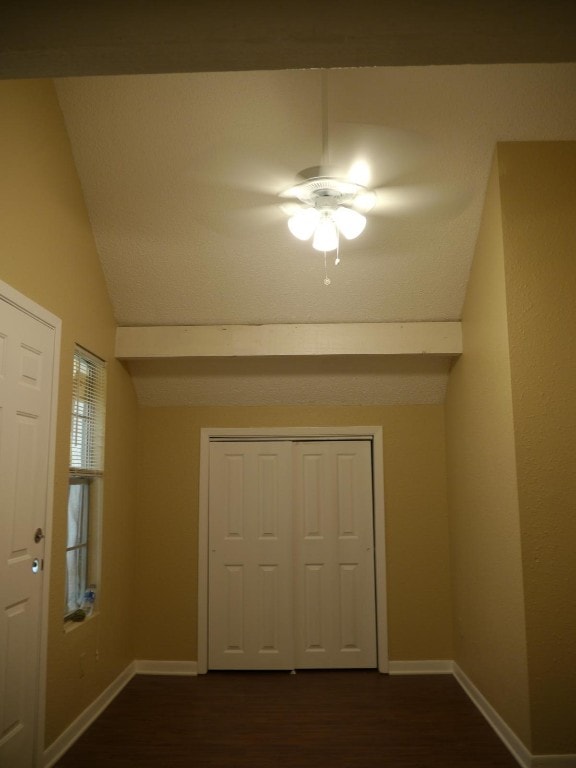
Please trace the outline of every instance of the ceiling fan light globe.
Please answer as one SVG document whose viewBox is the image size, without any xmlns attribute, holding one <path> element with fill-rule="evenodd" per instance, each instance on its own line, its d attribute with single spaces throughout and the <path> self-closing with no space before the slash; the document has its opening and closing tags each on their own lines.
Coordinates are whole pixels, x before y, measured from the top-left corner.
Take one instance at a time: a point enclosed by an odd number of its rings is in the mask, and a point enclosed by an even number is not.
<svg viewBox="0 0 576 768">
<path fill-rule="evenodd" d="M 349 240 L 354 239 L 362 233 L 366 225 L 366 218 L 361 213 L 346 207 L 341 206 L 333 214 L 334 218 L 340 232 Z"/>
<path fill-rule="evenodd" d="M 304 241 L 309 240 L 313 235 L 319 221 L 320 215 L 314 208 L 305 208 L 292 215 L 288 221 L 288 226 L 291 233 L 297 238 Z"/>
<path fill-rule="evenodd" d="M 319 221 L 314 234 L 313 249 L 323 252 L 328 252 L 337 249 L 339 239 L 338 230 L 334 221 L 331 216 L 322 216 Z"/>
</svg>

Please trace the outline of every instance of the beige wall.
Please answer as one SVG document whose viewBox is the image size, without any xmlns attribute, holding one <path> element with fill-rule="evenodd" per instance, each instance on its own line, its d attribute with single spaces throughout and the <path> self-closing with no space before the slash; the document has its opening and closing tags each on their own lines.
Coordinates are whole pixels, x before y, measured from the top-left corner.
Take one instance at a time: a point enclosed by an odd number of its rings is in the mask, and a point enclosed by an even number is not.
<svg viewBox="0 0 576 768">
<path fill-rule="evenodd" d="M 447 455 L 453 591 L 455 660 L 526 745 L 530 748 L 530 724 L 523 585 L 508 333 L 498 167 L 496 162 L 491 173 L 480 231 L 463 311 L 463 354 L 452 368 L 446 401 Z"/>
<path fill-rule="evenodd" d="M 138 566 L 139 591 L 136 658 L 192 660 L 197 658 L 197 544 L 200 429 L 204 427 L 233 427 L 382 425 L 384 444 L 384 480 L 386 515 L 390 659 L 452 659 L 445 476 L 443 411 L 442 406 L 394 406 L 386 407 L 296 407 L 144 408 L 139 413 Z"/>
<path fill-rule="evenodd" d="M 528 654 L 534 753 L 576 753 L 576 350 L 576 143 L 572 142 L 503 144 L 498 151 L 500 170 L 511 370 L 526 603 Z"/>
<path fill-rule="evenodd" d="M 62 118 L 51 81 L 2 81 L 0 87 L 0 278 L 62 319 L 61 371 L 58 406 L 49 634 L 46 744 L 50 743 L 133 659 L 131 615 L 134 556 L 134 440 L 136 424 L 136 402 L 131 382 L 124 368 L 113 359 L 115 325 Z M 103 532 L 103 580 L 100 589 L 101 614 L 65 635 L 63 629 L 65 543 L 70 417 L 72 357 L 75 341 L 109 361 L 106 466 Z M 87 673 L 81 680 L 79 655 L 86 652 Z M 100 660 L 96 663 L 95 650 L 100 651 Z"/>
<path fill-rule="evenodd" d="M 534 754 L 576 754 L 576 556 L 576 474 L 573 467 L 576 450 L 576 356 L 573 349 L 576 324 L 576 143 L 507 143 L 498 146 L 463 314 L 464 353 L 451 372 L 446 404 L 448 484 L 450 514 L 456 660 Z"/>
</svg>

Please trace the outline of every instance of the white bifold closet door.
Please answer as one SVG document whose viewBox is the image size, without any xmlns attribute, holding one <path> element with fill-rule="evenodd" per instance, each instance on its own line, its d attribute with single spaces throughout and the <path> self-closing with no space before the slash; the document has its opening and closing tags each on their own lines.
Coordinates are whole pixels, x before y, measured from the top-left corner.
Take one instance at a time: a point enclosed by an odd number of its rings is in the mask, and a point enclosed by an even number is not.
<svg viewBox="0 0 576 768">
<path fill-rule="evenodd" d="M 289 669 L 293 667 L 292 601 L 293 597 L 292 558 L 292 507 L 291 446 L 290 442 L 276 442 L 248 443 L 211 443 L 210 450 L 209 522 L 209 667 L 213 669 Z"/>
<path fill-rule="evenodd" d="M 209 530 L 209 669 L 371 668 L 377 666 L 372 493 L 371 447 L 369 441 L 329 441 L 307 442 L 272 441 L 266 442 L 212 442 L 210 449 Z"/>
</svg>

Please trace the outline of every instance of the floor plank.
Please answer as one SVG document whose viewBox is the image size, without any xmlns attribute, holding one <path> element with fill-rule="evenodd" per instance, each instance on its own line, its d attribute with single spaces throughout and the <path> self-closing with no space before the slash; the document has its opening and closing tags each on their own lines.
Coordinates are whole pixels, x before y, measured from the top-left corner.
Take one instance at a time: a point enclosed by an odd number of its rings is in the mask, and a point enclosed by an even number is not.
<svg viewBox="0 0 576 768">
<path fill-rule="evenodd" d="M 305 671 L 293 675 L 275 672 L 258 673 L 214 672 L 197 677 L 136 676 L 57 764 L 58 768 L 114 768 L 160 766 L 179 768 L 198 766 L 204 768 L 320 768 L 517 768 L 517 764 L 452 676 L 389 676 L 370 671 Z"/>
</svg>

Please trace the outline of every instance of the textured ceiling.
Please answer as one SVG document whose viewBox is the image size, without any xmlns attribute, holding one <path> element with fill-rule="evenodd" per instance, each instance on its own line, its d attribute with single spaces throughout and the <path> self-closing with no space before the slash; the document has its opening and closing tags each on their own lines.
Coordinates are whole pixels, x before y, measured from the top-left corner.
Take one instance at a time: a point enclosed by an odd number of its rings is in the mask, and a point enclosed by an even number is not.
<svg viewBox="0 0 576 768">
<path fill-rule="evenodd" d="M 57 88 L 117 320 L 120 325 L 315 323 L 453 320 L 460 316 L 493 151 L 497 141 L 576 139 L 576 64 L 506 64 L 328 70 L 325 80 L 330 161 L 346 171 L 354 159 L 366 159 L 379 190 L 377 207 L 360 239 L 343 243 L 339 267 L 328 265 L 332 285 L 325 287 L 323 257 L 289 235 L 277 194 L 294 183 L 298 171 L 320 163 L 322 131 L 321 71 L 316 70 L 204 73 L 60 79 Z M 141 401 L 149 404 L 291 402 L 361 403 L 442 401 L 449 362 L 357 361 L 312 363 L 297 359 L 288 362 L 243 362 L 133 363 L 131 368 Z"/>
<path fill-rule="evenodd" d="M 119 325 L 341 322 L 367 322 L 458 319 L 460 313 L 495 141 L 576 138 L 576 65 L 491 65 L 330 71 L 327 79 L 330 158 L 346 170 L 354 158 L 365 157 L 372 166 L 376 182 L 383 185 L 378 214 L 371 216 L 364 236 L 343 245 L 339 269 L 330 269 L 331 287 L 324 287 L 322 257 L 289 234 L 277 194 L 293 184 L 299 170 L 319 164 L 321 152 L 320 72 L 313 70 L 71 79 L 58 81 L 58 91 Z"/>
</svg>

